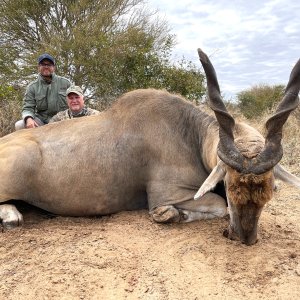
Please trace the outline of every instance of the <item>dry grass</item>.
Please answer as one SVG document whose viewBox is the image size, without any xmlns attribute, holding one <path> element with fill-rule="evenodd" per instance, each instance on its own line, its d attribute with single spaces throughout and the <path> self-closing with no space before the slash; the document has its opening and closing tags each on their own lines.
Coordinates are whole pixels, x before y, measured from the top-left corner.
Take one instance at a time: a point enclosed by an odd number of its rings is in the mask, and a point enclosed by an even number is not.
<svg viewBox="0 0 300 300">
<path fill-rule="evenodd" d="M 21 118 L 21 105 L 18 103 L 11 101 L 7 101 L 9 102 L 2 102 L 0 106 L 0 137 L 8 134 L 14 131 L 14 126 L 15 122 Z"/>
<path fill-rule="evenodd" d="M 21 114 L 22 98 L 24 94 L 24 90 L 16 86 L 8 86 L 0 84 L 0 137 L 8 134 L 14 131 L 14 126 L 15 122 L 21 118 Z"/>
<path fill-rule="evenodd" d="M 295 175 L 300 176 L 300 142 L 299 144 L 300 138 L 300 110 L 299 108 L 294 112 L 292 113 L 284 126 L 283 131 L 283 135 L 282 144 L 284 152 L 283 159 L 282 157 L 281 164 L 283 165 L 290 171 Z M 268 119 L 272 114 L 272 111 L 264 114 L 261 118 L 247 122 L 251 125 L 256 128 L 263 133 L 265 132 L 265 124 Z"/>
</svg>

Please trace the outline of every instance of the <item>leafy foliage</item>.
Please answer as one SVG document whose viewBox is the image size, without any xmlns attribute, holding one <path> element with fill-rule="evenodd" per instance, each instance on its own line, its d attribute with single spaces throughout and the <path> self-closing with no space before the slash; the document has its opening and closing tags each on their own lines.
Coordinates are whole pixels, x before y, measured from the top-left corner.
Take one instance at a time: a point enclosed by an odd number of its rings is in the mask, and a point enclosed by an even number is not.
<svg viewBox="0 0 300 300">
<path fill-rule="evenodd" d="M 271 109 L 274 105 L 278 103 L 282 98 L 284 90 L 284 85 L 276 85 L 272 86 L 264 85 L 257 85 L 247 90 L 240 92 L 237 96 L 238 106 L 240 110 L 245 117 L 250 119 L 262 116 L 264 112 Z"/>
<path fill-rule="evenodd" d="M 20 113 L 21 109 L 22 96 L 23 92 L 21 89 L 10 86 L 4 85 L 0 85 L 0 137 L 7 134 L 14 130 L 14 125 L 15 121 L 21 117 Z"/>
<path fill-rule="evenodd" d="M 169 33 L 169 29 L 166 23 L 157 18 L 156 13 L 142 8 L 143 0 L 16 0 L 12 1 L 0 0 L 0 69 L 2 82 L 24 86 L 35 77 L 36 69 L 36 59 L 42 52 L 47 52 L 53 55 L 57 61 L 57 72 L 84 88 L 86 97 L 104 108 L 117 96 L 129 90 L 148 87 L 165 88 L 170 91 L 177 92 L 191 99 L 195 99 L 203 94 L 203 77 L 200 71 L 189 62 L 181 62 L 175 65 L 171 63 L 171 50 L 174 45 L 174 37 Z"/>
</svg>

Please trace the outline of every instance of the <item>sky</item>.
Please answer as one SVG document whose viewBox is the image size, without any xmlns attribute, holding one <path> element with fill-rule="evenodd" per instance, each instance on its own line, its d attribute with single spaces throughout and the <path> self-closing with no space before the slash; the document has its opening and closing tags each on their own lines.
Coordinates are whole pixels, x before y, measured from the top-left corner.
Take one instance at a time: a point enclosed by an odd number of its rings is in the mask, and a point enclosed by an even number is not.
<svg viewBox="0 0 300 300">
<path fill-rule="evenodd" d="M 177 42 L 173 53 L 175 61 L 183 56 L 201 68 L 196 48 L 201 48 L 210 58 L 215 68 L 222 94 L 226 100 L 234 100 L 238 92 L 248 89 L 256 85 L 263 84 L 273 85 L 280 84 L 286 85 L 292 68 L 300 57 L 300 0 L 216 0 L 212 1 L 204 0 L 185 0 L 181 1 L 171 0 L 148 0 L 148 7 L 159 10 L 159 16 L 167 21 L 171 29 L 171 33 L 176 35 Z"/>
</svg>

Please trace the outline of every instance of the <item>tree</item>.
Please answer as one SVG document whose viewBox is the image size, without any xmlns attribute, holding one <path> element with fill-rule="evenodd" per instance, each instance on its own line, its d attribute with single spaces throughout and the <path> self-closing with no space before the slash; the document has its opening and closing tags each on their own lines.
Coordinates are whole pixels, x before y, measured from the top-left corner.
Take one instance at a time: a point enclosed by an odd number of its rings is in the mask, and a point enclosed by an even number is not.
<svg viewBox="0 0 300 300">
<path fill-rule="evenodd" d="M 270 109 L 281 100 L 283 95 L 284 89 L 284 85 L 277 85 L 271 86 L 263 84 L 261 85 L 257 85 L 247 90 L 240 92 L 237 96 L 238 107 L 245 117 L 248 118 L 260 117 L 266 110 Z"/>
<path fill-rule="evenodd" d="M 14 125 L 15 121 L 21 117 L 20 113 L 21 109 L 22 94 L 22 90 L 17 87 L 9 86 L 4 84 L 0 84 L 0 137 L 7 134 L 14 130 Z"/>
<path fill-rule="evenodd" d="M 190 98 L 197 97 L 203 94 L 202 75 L 200 71 L 190 63 L 188 68 L 184 70 L 184 65 L 176 67 L 170 62 L 171 50 L 174 45 L 174 36 L 170 35 L 168 25 L 156 17 L 156 13 L 142 8 L 143 0 L 13 0 L 0 0 L 0 70 L 6 82 L 17 84 L 24 86 L 31 80 L 36 68 L 36 57 L 43 52 L 49 52 L 57 58 L 57 69 L 60 74 L 68 77 L 78 85 L 83 86 L 88 99 L 101 100 L 104 106 L 119 94 L 132 89 L 144 87 L 165 87 L 171 91 L 176 87 L 176 91 Z M 198 85 L 178 88 L 180 82 L 195 83 L 199 79 Z M 172 74 L 182 76 L 176 80 L 170 78 Z"/>
</svg>

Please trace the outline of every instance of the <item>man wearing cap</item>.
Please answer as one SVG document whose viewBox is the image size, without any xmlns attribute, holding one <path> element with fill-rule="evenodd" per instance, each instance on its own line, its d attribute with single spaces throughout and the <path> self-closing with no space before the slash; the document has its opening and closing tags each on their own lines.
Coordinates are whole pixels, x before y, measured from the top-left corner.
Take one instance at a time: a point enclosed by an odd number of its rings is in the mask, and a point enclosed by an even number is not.
<svg viewBox="0 0 300 300">
<path fill-rule="evenodd" d="M 45 53 L 38 57 L 38 70 L 39 74 L 37 79 L 29 84 L 26 90 L 25 96 L 23 100 L 22 116 L 22 120 L 17 121 L 15 125 L 16 130 L 27 128 L 33 128 L 47 124 L 51 118 L 60 111 L 64 110 L 68 107 L 66 100 L 66 91 L 71 85 L 70 80 L 55 74 L 55 60 L 50 54 Z"/>
<path fill-rule="evenodd" d="M 71 86 L 71 87 L 67 89 L 66 93 L 67 97 L 67 103 L 69 108 L 66 110 L 59 112 L 54 116 L 50 119 L 49 123 L 80 117 L 85 116 L 95 115 L 100 113 L 99 111 L 86 107 L 84 103 L 84 97 L 82 89 L 78 86 Z"/>
</svg>

